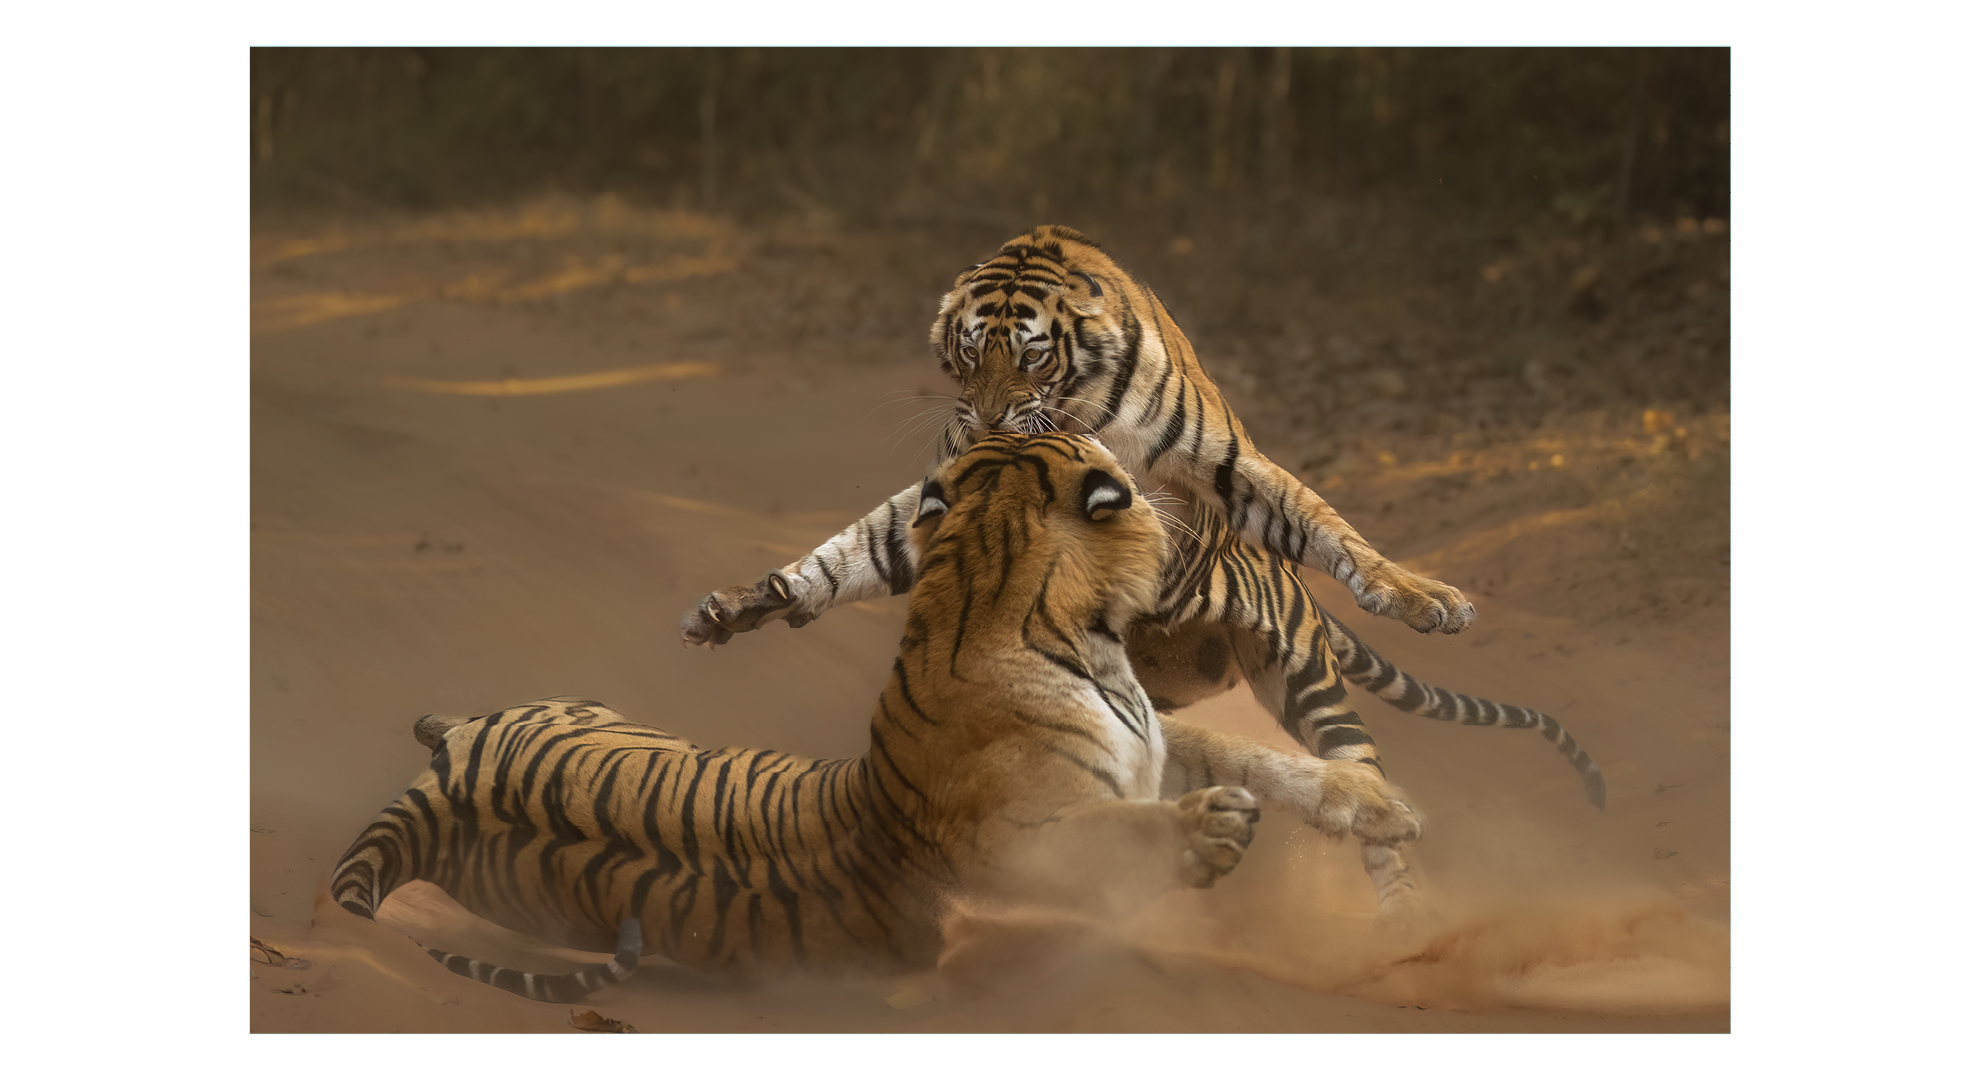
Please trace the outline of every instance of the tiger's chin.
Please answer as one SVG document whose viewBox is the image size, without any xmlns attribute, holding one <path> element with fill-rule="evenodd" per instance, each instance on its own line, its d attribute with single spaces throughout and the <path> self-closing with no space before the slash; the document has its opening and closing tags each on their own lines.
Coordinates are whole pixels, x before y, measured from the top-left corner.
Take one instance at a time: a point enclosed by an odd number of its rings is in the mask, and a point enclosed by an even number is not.
<svg viewBox="0 0 1980 1080">
<path fill-rule="evenodd" d="M 1024 436 L 1057 433 L 1086 436 L 1093 436 L 1093 430 L 1086 424 L 1054 407 L 1047 407 L 1045 411 L 1033 412 L 993 424 L 960 428 L 960 440 L 956 445 L 960 447 L 972 446 L 993 434 L 1014 434 Z"/>
</svg>

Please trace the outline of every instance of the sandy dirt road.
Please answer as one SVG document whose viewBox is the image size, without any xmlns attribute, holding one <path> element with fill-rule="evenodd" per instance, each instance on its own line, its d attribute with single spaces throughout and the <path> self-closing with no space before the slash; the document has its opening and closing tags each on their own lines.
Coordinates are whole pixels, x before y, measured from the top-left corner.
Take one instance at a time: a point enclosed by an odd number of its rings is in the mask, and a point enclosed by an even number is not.
<svg viewBox="0 0 1980 1080">
<path fill-rule="evenodd" d="M 322 903 L 329 868 L 354 836 L 424 765 L 409 725 L 425 712 L 479 714 L 544 695 L 584 695 L 706 746 L 755 745 L 818 756 L 856 756 L 900 630 L 902 599 L 843 607 L 801 631 L 779 625 L 708 652 L 679 646 L 677 619 L 703 593 L 789 561 L 922 473 L 926 437 L 898 427 L 944 388 L 920 341 L 936 293 L 876 317 L 875 346 L 838 352 L 775 349 L 753 334 L 736 298 L 767 287 L 714 231 L 657 224 L 631 255 L 561 254 L 537 233 L 488 251 L 448 234 L 256 238 L 253 286 L 251 935 L 269 949 L 250 957 L 252 1031 L 568 1031 L 569 1008 L 529 1002 L 445 973 L 406 936 L 501 961 L 530 950 L 423 889 L 402 890 L 375 925 Z M 649 1031 L 1729 1031 L 1729 669 L 1724 607 L 1640 627 L 1538 614 L 1479 594 L 1477 627 L 1460 637 L 1424 637 L 1360 613 L 1337 584 L 1311 579 L 1316 597 L 1401 667 L 1439 685 L 1542 709 L 1564 721 L 1609 776 L 1607 811 L 1587 807 L 1573 772 L 1532 733 L 1453 728 L 1361 701 L 1390 773 L 1426 813 L 1431 831 L 1415 853 L 1443 921 L 1408 940 L 1380 935 L 1354 849 L 1269 817 L 1239 869 L 1212 891 L 1172 894 L 1042 984 L 970 1000 L 915 985 L 783 986 L 741 993 L 702 985 L 656 959 L 588 1005 Z M 1291 747 L 1242 690 L 1189 710 L 1190 719 Z M 929 268 L 935 282 L 973 253 L 955 250 Z"/>
</svg>

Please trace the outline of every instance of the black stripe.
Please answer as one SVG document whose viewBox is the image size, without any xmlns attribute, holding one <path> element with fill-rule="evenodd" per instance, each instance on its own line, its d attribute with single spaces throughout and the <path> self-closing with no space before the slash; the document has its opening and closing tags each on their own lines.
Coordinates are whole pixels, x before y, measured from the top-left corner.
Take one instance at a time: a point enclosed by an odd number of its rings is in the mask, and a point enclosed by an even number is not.
<svg viewBox="0 0 1980 1080">
<path fill-rule="evenodd" d="M 1226 430 L 1230 432 L 1226 453 L 1215 474 L 1214 488 L 1223 503 L 1227 518 L 1235 513 L 1235 466 L 1239 458 L 1241 446 L 1234 420 L 1226 403 L 1223 410 Z"/>
<path fill-rule="evenodd" d="M 1200 462 L 1202 448 L 1207 432 L 1207 421 L 1208 410 L 1201 389 L 1192 381 L 1189 385 L 1190 393 L 1194 396 L 1196 404 L 1196 417 L 1193 429 L 1194 436 L 1188 454 L 1191 463 Z"/>
<path fill-rule="evenodd" d="M 914 580 L 914 572 L 904 533 L 897 515 L 890 515 L 888 532 L 886 540 L 889 557 L 889 584 L 894 596 L 910 591 Z"/>
<path fill-rule="evenodd" d="M 1104 429 L 1113 422 L 1126 393 L 1139 368 L 1142 332 L 1141 323 L 1130 306 L 1125 306 L 1122 311 L 1126 321 L 1122 355 L 1115 365 L 1115 376 L 1096 431 Z"/>
<path fill-rule="evenodd" d="M 1187 423 L 1186 405 L 1187 381 L 1178 379 L 1176 402 L 1160 435 L 1146 458 L 1150 468 L 1176 443 L 1182 434 Z"/>
<path fill-rule="evenodd" d="M 903 701 L 912 712 L 924 722 L 938 727 L 940 723 L 922 709 L 908 689 L 908 677 L 901 658 L 897 656 L 893 668 L 896 686 Z"/>
<path fill-rule="evenodd" d="M 1332 723 L 1320 729 L 1320 736 L 1312 751 L 1316 757 L 1326 757 L 1334 750 L 1344 747 L 1373 745 L 1373 741 L 1359 725 L 1359 716 L 1351 712 L 1332 718 Z"/>
<path fill-rule="evenodd" d="M 1117 799 L 1125 799 L 1124 791 L 1112 776 L 1102 771 L 1094 765 L 1058 747 L 1047 744 L 1042 749 L 1070 761 L 1105 784 Z"/>
<path fill-rule="evenodd" d="M 1401 696 L 1390 703 L 1405 711 L 1413 711 L 1426 700 L 1422 686 L 1410 676 L 1402 675 L 1404 682 L 1404 688 Z"/>
</svg>

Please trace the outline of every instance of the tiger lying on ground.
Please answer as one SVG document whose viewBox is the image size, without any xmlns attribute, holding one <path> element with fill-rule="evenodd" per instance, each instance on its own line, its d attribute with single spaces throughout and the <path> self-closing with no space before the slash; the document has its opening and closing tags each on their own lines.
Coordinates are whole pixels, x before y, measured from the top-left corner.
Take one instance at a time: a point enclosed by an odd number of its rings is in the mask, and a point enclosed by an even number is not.
<svg viewBox="0 0 1980 1080">
<path fill-rule="evenodd" d="M 1175 708 L 1232 687 L 1240 674 L 1286 732 L 1318 758 L 1380 764 L 1373 741 L 1345 701 L 1341 675 L 1407 712 L 1472 725 L 1537 728 L 1579 772 L 1587 799 L 1599 809 L 1606 800 L 1600 769 L 1552 717 L 1423 685 L 1380 660 L 1316 604 L 1295 570 L 1302 563 L 1347 584 L 1365 610 L 1390 615 L 1421 631 L 1458 632 L 1473 621 L 1473 608 L 1456 588 L 1415 575 L 1380 556 L 1317 495 L 1257 451 L 1160 300 L 1084 236 L 1060 226 L 1039 226 L 957 277 L 931 330 L 931 345 L 944 370 L 961 384 L 954 418 L 939 441 L 938 465 L 988 431 L 1090 433 L 1108 447 L 1153 498 L 1166 492 L 1190 505 L 1170 531 L 1171 547 L 1155 612 L 1132 629 L 1129 641 L 1138 676 L 1161 709 Z M 910 486 L 809 554 L 760 580 L 711 593 L 681 619 L 684 643 L 713 646 L 776 618 L 801 627 L 837 604 L 907 591 L 917 571 L 906 537 L 920 497 Z"/>
<path fill-rule="evenodd" d="M 433 881 L 475 914 L 553 944 L 617 954 L 611 962 L 565 976 L 534 975 L 434 952 L 452 970 L 539 1000 L 569 1000 L 629 976 L 645 950 L 705 972 L 735 975 L 894 973 L 942 963 L 945 919 L 965 900 L 974 920 L 984 905 L 1037 905 L 1104 918 L 1175 886 L 1207 887 L 1239 862 L 1260 807 L 1294 813 L 1309 826 L 1391 852 L 1421 835 L 1415 813 L 1371 765 L 1293 755 L 1158 716 L 1133 674 L 1125 640 L 1131 626 L 1155 607 L 1167 540 L 1157 515 L 1105 448 L 1085 436 L 994 434 L 944 467 L 920 488 L 907 540 L 919 561 L 901 648 L 871 723 L 869 752 L 858 760 L 818 761 L 761 749 L 700 750 L 673 734 L 631 723 L 595 702 L 552 698 L 476 719 L 424 718 L 415 732 L 434 752 L 431 767 L 355 841 L 332 875 L 331 896 L 346 909 L 371 918 L 387 893 L 413 879 Z"/>
</svg>

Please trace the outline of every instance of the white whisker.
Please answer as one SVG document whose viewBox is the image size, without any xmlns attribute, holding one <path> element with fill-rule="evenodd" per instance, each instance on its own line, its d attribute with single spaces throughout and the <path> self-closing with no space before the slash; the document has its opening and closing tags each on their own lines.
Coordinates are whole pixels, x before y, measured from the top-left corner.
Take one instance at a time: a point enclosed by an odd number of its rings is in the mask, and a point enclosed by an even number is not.
<svg viewBox="0 0 1980 1080">
<path fill-rule="evenodd" d="M 1199 548 L 1207 546 L 1202 536 L 1193 528 L 1176 515 L 1169 512 L 1151 502 L 1149 507 L 1158 517 L 1174 526 L 1177 531 L 1195 541 Z"/>
<path fill-rule="evenodd" d="M 899 422 L 890 434 L 904 437 L 902 433 L 911 434 L 950 411 L 945 406 L 926 409 Z M 894 443 L 900 442 L 898 436 Z"/>
<path fill-rule="evenodd" d="M 869 418 L 876 412 L 883 408 L 897 406 L 916 401 L 929 401 L 948 402 L 954 399 L 945 396 L 922 393 L 914 391 L 896 391 L 890 393 L 891 401 L 884 398 L 866 413 L 861 419 Z"/>
<path fill-rule="evenodd" d="M 919 434 L 923 431 L 932 428 L 939 432 L 944 422 L 942 414 L 948 410 L 937 409 L 927 411 L 912 419 L 912 426 L 904 424 L 896 429 L 896 436 L 890 445 L 890 449 L 898 446 L 906 439 Z"/>
</svg>

